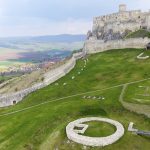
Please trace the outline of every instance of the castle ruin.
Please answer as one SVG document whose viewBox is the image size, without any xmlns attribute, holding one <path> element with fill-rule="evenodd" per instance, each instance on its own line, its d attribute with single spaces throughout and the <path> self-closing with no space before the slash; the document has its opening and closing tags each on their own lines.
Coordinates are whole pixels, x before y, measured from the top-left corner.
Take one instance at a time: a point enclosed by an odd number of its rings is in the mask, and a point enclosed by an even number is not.
<svg viewBox="0 0 150 150">
<path fill-rule="evenodd" d="M 108 15 L 101 16 L 97 17 L 94 18 L 92 31 L 88 31 L 87 35 L 87 39 L 85 42 L 83 50 L 87 53 L 96 53 L 105 51 L 113 49 L 133 48 L 144 48 L 148 47 L 148 43 L 150 43 L 150 38 L 146 37 L 143 39 L 142 37 L 132 38 L 126 38 L 129 34 L 144 28 L 145 32 L 146 31 L 150 32 L 150 11 L 148 12 L 143 12 L 140 10 L 127 11 L 126 5 L 122 4 L 119 7 L 119 12 Z"/>
<path fill-rule="evenodd" d="M 136 10 L 128 11 L 126 7 L 126 5 L 122 4 L 119 7 L 119 12 L 108 15 L 101 16 L 97 17 L 94 18 L 93 22 L 93 26 L 92 31 L 89 31 L 88 34 L 88 39 L 95 39 L 107 41 L 112 40 L 122 39 L 123 38 L 131 32 L 138 31 L 136 30 L 143 29 L 150 30 L 150 11 L 148 12 L 143 12 L 140 10 Z"/>
</svg>

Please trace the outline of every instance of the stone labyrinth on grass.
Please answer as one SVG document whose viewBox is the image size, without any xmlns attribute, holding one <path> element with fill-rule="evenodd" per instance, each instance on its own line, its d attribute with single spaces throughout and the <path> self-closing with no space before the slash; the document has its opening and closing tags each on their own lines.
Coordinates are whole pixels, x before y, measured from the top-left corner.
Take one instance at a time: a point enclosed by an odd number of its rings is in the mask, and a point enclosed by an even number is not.
<svg viewBox="0 0 150 150">
<path fill-rule="evenodd" d="M 68 139 L 69 139 L 77 143 L 82 144 L 88 146 L 105 146 L 111 144 L 112 144 L 121 138 L 124 134 L 124 128 L 122 124 L 114 120 L 109 119 L 105 118 L 95 117 L 87 117 L 89 118 L 85 118 L 79 119 L 68 124 L 66 128 L 66 132 Z M 84 123 L 90 122 L 92 121 L 95 121 L 104 122 L 108 123 L 116 127 L 116 132 L 113 134 L 109 136 L 103 137 L 90 137 L 82 135 L 80 134 L 84 134 L 88 127 L 88 125 Z"/>
</svg>

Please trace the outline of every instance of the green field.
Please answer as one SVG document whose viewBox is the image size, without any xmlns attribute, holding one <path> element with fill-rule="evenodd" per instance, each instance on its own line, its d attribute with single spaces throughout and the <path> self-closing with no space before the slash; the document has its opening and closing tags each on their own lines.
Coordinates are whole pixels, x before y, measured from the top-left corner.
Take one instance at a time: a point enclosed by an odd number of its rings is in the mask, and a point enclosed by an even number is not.
<svg viewBox="0 0 150 150">
<path fill-rule="evenodd" d="M 98 116 L 113 119 L 122 123 L 125 129 L 125 134 L 121 139 L 112 145 L 101 148 L 97 148 L 87 147 L 87 150 L 101 150 L 99 149 L 108 150 L 149 150 L 150 146 L 150 138 L 141 136 L 135 135 L 127 131 L 128 124 L 133 121 L 136 125 L 135 127 L 141 130 L 150 131 L 150 119 L 146 117 L 127 110 L 123 107 L 119 101 L 119 98 L 123 87 L 122 84 L 145 79 L 150 77 L 150 59 L 144 60 L 139 60 L 135 57 L 144 50 L 134 49 L 124 49 L 122 50 L 114 50 L 88 56 L 89 60 L 85 69 L 82 71 L 84 64 L 84 60 L 79 60 L 76 66 L 68 75 L 57 81 L 58 85 L 53 84 L 29 95 L 20 103 L 14 106 L 8 108 L 0 109 L 0 150 L 53 150 L 57 149 L 62 150 L 82 150 L 84 146 L 72 142 L 68 142 L 65 131 L 66 125 L 70 122 L 83 117 L 94 116 L 92 117 Z M 100 123 L 94 122 L 96 123 L 89 123 L 90 126 L 84 135 L 97 136 L 102 135 L 100 136 L 108 135 L 114 132 L 115 129 L 107 124 Z M 90 96 L 102 96 L 106 98 L 102 100 L 83 99 L 83 95 Z M 129 97 L 135 94 L 135 90 L 131 90 L 136 86 L 135 83 L 129 92 Z M 137 84 L 144 85 L 149 85 L 149 81 Z M 72 76 L 75 76 L 75 80 L 71 80 Z M 63 87 L 63 83 L 67 83 L 67 85 Z M 146 53 L 150 55 L 150 51 Z M 78 74 L 79 70 L 82 74 Z M 1 115 L 7 113 L 7 115 Z"/>
</svg>

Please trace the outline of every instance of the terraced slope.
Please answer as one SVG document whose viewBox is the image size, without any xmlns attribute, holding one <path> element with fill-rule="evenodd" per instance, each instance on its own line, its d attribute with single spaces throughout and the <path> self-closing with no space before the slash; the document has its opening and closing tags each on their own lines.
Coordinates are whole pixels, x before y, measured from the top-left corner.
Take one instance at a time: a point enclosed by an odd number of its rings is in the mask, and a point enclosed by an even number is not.
<svg viewBox="0 0 150 150">
<path fill-rule="evenodd" d="M 83 60 L 79 60 L 76 67 L 66 76 L 55 83 L 28 96 L 20 103 L 14 106 L 8 108 L 0 109 L 0 150 L 52 150 L 56 149 L 63 150 L 82 150 L 84 146 L 68 141 L 65 132 L 65 128 L 68 123 L 76 119 L 89 116 L 98 116 L 110 118 L 118 121 L 124 125 L 125 129 L 125 135 L 119 141 L 112 145 L 103 148 L 105 150 L 123 150 L 130 149 L 149 150 L 150 144 L 150 138 L 135 135 L 127 131 L 127 129 L 129 122 L 134 122 L 139 130 L 150 130 L 150 119 L 146 117 L 127 110 L 123 107 L 119 101 L 119 99 L 124 83 L 142 80 L 146 78 L 150 78 L 150 59 L 144 60 L 137 60 L 136 56 L 144 50 L 137 49 L 126 49 L 122 50 L 114 50 L 88 56 L 88 61 L 86 66 Z M 111 127 L 100 124 L 101 129 L 98 129 L 99 124 L 91 124 L 90 131 L 85 134 L 94 136 L 107 135 L 114 131 Z M 99 99 L 89 99 L 83 98 L 83 96 L 99 97 L 103 97 L 106 99 L 97 100 Z M 86 150 L 99 150 L 100 148 L 93 148 L 87 147 Z M 102 133 L 98 134 L 99 130 L 102 130 Z M 146 53 L 150 55 L 150 51 Z M 95 131 L 93 127 L 93 126 L 95 126 Z"/>
</svg>

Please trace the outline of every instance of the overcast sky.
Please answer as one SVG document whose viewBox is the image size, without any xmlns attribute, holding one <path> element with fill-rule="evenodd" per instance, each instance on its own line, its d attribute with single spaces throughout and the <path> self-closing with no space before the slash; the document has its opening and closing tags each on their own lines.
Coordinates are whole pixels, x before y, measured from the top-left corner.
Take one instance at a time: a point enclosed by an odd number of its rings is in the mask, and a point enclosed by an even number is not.
<svg viewBox="0 0 150 150">
<path fill-rule="evenodd" d="M 92 28 L 92 21 L 93 17 L 118 11 L 118 5 L 123 3 L 128 5 L 128 10 L 135 9 L 141 9 L 144 11 L 150 9 L 150 0 L 0 0 L 0 36 L 3 37 L 12 36 L 43 35 L 66 34 L 64 33 L 71 34 L 86 34 L 87 31 Z"/>
</svg>

